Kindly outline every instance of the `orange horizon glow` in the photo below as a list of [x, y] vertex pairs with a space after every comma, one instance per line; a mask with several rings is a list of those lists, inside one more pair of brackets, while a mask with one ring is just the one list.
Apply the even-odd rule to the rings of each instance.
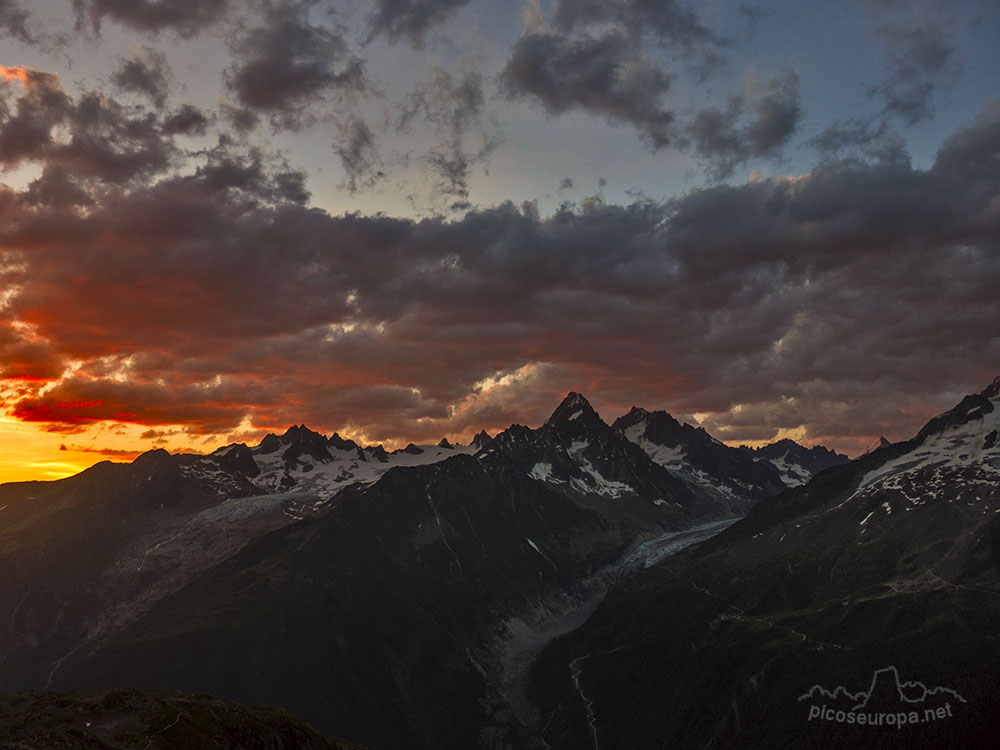
[[[53, 481], [73, 476], [103, 461], [129, 463], [146, 451], [162, 447], [172, 453], [208, 453], [220, 447], [237, 442], [256, 445], [267, 432], [282, 433], [284, 429], [270, 430], [255, 427], [246, 420], [237, 431], [229, 434], [197, 435], [183, 432], [182, 424], [164, 431], [172, 436], [155, 440], [142, 436], [140, 431], [148, 426], [115, 422], [93, 424], [78, 431], [52, 431], [45, 429], [45, 423], [23, 421], [10, 414], [0, 412], [0, 484], [29, 481]], [[783, 438], [790, 438], [808, 448], [823, 442], [806, 437], [797, 430], [783, 430], [771, 440], [756, 440], [722, 441], [731, 447], [742, 445], [756, 448]], [[368, 440], [361, 430], [348, 428], [336, 431], [344, 438], [366, 445], [380, 443], [389, 451], [405, 447], [408, 442], [428, 443], [424, 440]], [[861, 454], [877, 438], [860, 437], [851, 441], [854, 451], [841, 444], [823, 444], [853, 458]], [[469, 432], [443, 434], [452, 444], [468, 444], [477, 430]], [[504, 428], [484, 426], [488, 433], [495, 434]]]
[[22, 422], [12, 417], [0, 415], [0, 483], [38, 480], [43, 481], [55, 480], [76, 474], [105, 459], [101, 454], [71, 450], [60, 450], [60, 446], [66, 444], [65, 436], [48, 433], [36, 426]]

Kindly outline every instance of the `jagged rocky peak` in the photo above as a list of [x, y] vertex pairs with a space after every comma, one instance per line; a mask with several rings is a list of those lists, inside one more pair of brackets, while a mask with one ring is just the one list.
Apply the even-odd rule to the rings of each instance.
[[412, 455], [420, 455], [425, 451], [413, 443], [409, 443], [407, 446], [399, 451], [394, 451], [395, 454], [400, 452]]
[[447, 449], [453, 449], [455, 446], [448, 441], [446, 437], [443, 437], [437, 445], [437, 447]]
[[993, 381], [991, 385], [984, 390], [981, 395], [988, 399], [993, 399], [1000, 396], [1000, 374]]
[[795, 454], [811, 455], [815, 458], [834, 458], [836, 463], [846, 462], [848, 459], [835, 451], [824, 446], [818, 445], [808, 448], [789, 438], [783, 438], [759, 448], [753, 450], [757, 453], [769, 457], [779, 457], [790, 450]]
[[215, 452], [214, 457], [215, 462], [224, 470], [231, 474], [243, 476], [247, 478], [257, 477], [261, 471], [254, 460], [252, 451], [243, 443], [235, 443]]
[[880, 436], [877, 440], [873, 441], [866, 449], [862, 455], [867, 455], [881, 449], [892, 445], [891, 441], [887, 440], [884, 436]]
[[342, 438], [336, 431], [327, 441], [328, 445], [338, 450], [347, 451], [356, 451], [361, 447], [353, 440]]
[[368, 451], [380, 462], [388, 462], [388, 454], [382, 444], [377, 445], [366, 449]]
[[807, 448], [788, 438], [784, 438], [759, 448], [743, 448], [756, 458], [770, 461], [780, 472], [784, 482], [790, 486], [795, 486], [806, 483], [814, 476], [825, 469], [848, 462], [849, 458], [831, 449], [819, 445]]
[[256, 452], [262, 454], [270, 454], [278, 451], [281, 447], [281, 442], [275, 433], [268, 433], [257, 446]]
[[570, 426], [585, 430], [596, 425], [607, 426], [587, 400], [579, 393], [571, 390], [545, 423], [545, 427], [555, 427]]
[[[968, 395], [957, 405], [952, 409], [930, 420], [920, 431], [917, 436], [917, 440], [924, 440], [931, 436], [952, 428], [967, 424], [975, 420], [981, 420], [984, 415], [992, 413], [996, 407], [995, 401], [997, 395], [994, 391], [995, 386], [1000, 393], [1000, 386], [995, 382], [980, 394]], [[994, 392], [993, 396], [987, 395]]]
[[633, 405], [627, 413], [615, 420], [612, 426], [619, 429], [624, 429], [638, 425], [647, 423], [651, 415], [646, 409]]
[[647, 410], [641, 407], [633, 405], [627, 413], [616, 420], [614, 424], [619, 424], [623, 426], [629, 426], [648, 421], [652, 414]]
[[485, 430], [481, 430], [473, 439], [472, 444], [476, 447], [480, 449], [492, 443], [494, 439]]
[[326, 439], [322, 434], [315, 432], [308, 428], [304, 423], [300, 425], [291, 425], [281, 437], [281, 441], [286, 444], [299, 440], [311, 440], [319, 437], [325, 443]]
[[332, 455], [329, 450], [326, 437], [309, 429], [304, 424], [290, 427], [280, 439], [281, 443], [287, 447], [283, 455], [286, 461], [294, 460], [302, 456], [308, 456], [318, 461], [332, 461]]
[[634, 442], [638, 442], [640, 438], [644, 437], [655, 443], [663, 445], [674, 445], [682, 439], [683, 429], [681, 424], [668, 413], [661, 410], [651, 412], [640, 407], [633, 406], [628, 413], [615, 421], [612, 426]]

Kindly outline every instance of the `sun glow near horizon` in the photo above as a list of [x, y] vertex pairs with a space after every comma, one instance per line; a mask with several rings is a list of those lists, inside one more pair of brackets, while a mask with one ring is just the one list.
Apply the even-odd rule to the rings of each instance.
[[11, 416], [0, 414], [0, 479], [0, 483], [40, 480], [56, 480], [76, 474], [104, 459], [100, 454], [69, 450], [60, 450], [60, 446], [65, 444], [65, 437], [45, 431], [38, 426], [22, 422]]

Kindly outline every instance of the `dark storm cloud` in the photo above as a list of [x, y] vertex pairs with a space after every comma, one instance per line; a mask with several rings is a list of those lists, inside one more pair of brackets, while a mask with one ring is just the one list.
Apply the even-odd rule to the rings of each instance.
[[31, 16], [17, 0], [0, 0], [0, 36], [6, 35], [25, 43], [32, 44], [36, 42], [37, 38], [30, 28], [29, 21]]
[[393, 42], [404, 37], [417, 46], [422, 45], [426, 34], [431, 28], [442, 23], [449, 17], [468, 4], [469, 0], [376, 0], [376, 7], [370, 17], [373, 36], [383, 35]]
[[118, 65], [111, 77], [112, 83], [121, 91], [145, 95], [155, 106], [163, 108], [170, 91], [170, 69], [165, 57], [161, 52], [144, 45], [130, 57], [119, 58]]
[[0, 163], [9, 167], [18, 165], [22, 160], [34, 158], [53, 144], [52, 129], [70, 116], [73, 106], [71, 100], [62, 90], [56, 75], [27, 69], [19, 72], [24, 81], [20, 84], [14, 80], [0, 81]]
[[169, 114], [163, 121], [162, 126], [163, 132], [169, 135], [185, 135], [198, 136], [205, 135], [210, 124], [210, 119], [205, 113], [193, 105], [185, 104]]
[[252, 133], [256, 127], [260, 124], [260, 117], [253, 111], [247, 108], [233, 106], [223, 102], [220, 106], [221, 115], [224, 120], [230, 124], [236, 134], [245, 137]]
[[941, 19], [924, 18], [915, 23], [883, 25], [877, 29], [877, 35], [883, 42], [889, 73], [886, 79], [869, 90], [868, 94], [882, 101], [884, 115], [898, 118], [908, 125], [915, 125], [933, 115], [933, 98], [936, 92], [956, 80], [961, 70], [951, 24]]
[[71, 432], [87, 425], [107, 420], [145, 425], [168, 424], [184, 424], [194, 434], [223, 431], [238, 423], [247, 407], [243, 400], [247, 396], [259, 395], [234, 383], [220, 385], [189, 383], [177, 385], [158, 382], [120, 382], [110, 379], [67, 378], [42, 398], [23, 401], [13, 409], [14, 416], [25, 421], [45, 422], [55, 427], [55, 431]]
[[798, 76], [791, 72], [780, 78], [775, 78], [744, 93], [732, 96], [725, 110], [709, 109], [698, 112], [688, 130], [697, 153], [708, 161], [714, 176], [721, 178], [728, 177], [736, 167], [752, 157], [763, 157], [776, 155], [797, 130], [802, 114], [798, 91]]
[[538, 424], [566, 389], [584, 390], [612, 418], [633, 404], [706, 415], [707, 428], [738, 439], [766, 438], [785, 428], [848, 450], [881, 433], [900, 439], [958, 394], [988, 384], [1000, 352], [1000, 239], [997, 207], [1000, 203], [1000, 106], [994, 105], [943, 144], [931, 169], [915, 169], [906, 161], [827, 160], [807, 175], [694, 190], [670, 202], [613, 206], [594, 200], [548, 217], [508, 204], [470, 211], [458, 220], [336, 216], [307, 206], [301, 177], [278, 159], [223, 141], [199, 169], [101, 195], [83, 212], [59, 205], [36, 206], [10, 189], [0, 195], [0, 274], [18, 292], [6, 300], [8, 315], [24, 327], [10, 329], [4, 347], [44, 346], [19, 356], [26, 364], [76, 361], [80, 368], [44, 393], [30, 389], [16, 402], [19, 416], [68, 431], [104, 418], [156, 426], [187, 424], [194, 431], [232, 430], [249, 415], [257, 426], [305, 422], [329, 431], [348, 427], [377, 440], [427, 438], [515, 420]]
[[55, 208], [84, 207], [94, 203], [84, 180], [79, 179], [72, 168], [57, 164], [45, 166], [41, 175], [30, 183], [22, 197], [29, 203], [35, 205], [45, 205]]
[[934, 167], [935, 173], [946, 175], [958, 181], [967, 181], [988, 191], [995, 190], [1000, 180], [1000, 150], [997, 145], [1000, 141], [1000, 100], [992, 100], [984, 109], [971, 126], [962, 129], [948, 138], [938, 152]]
[[220, 18], [227, 7], [227, 0], [73, 0], [79, 25], [89, 20], [95, 29], [99, 29], [102, 21], [106, 17], [141, 31], [173, 30], [183, 35], [194, 35]]
[[[65, 94], [57, 76], [30, 70], [20, 72], [24, 80], [20, 83], [10, 81], [0, 84], [0, 162], [8, 166], [16, 166], [24, 162], [42, 163], [46, 170], [41, 179], [60, 179], [65, 186], [67, 179], [78, 181], [98, 180], [118, 184], [148, 177], [170, 165], [174, 150], [171, 142], [163, 136], [157, 116], [141, 110], [136, 112], [99, 93], [86, 91], [75, 100]], [[64, 170], [62, 176], [57, 175], [56, 168]]]
[[238, 34], [231, 42], [235, 63], [226, 71], [225, 82], [241, 107], [267, 115], [275, 128], [299, 128], [312, 121], [311, 107], [319, 100], [338, 95], [349, 95], [366, 89], [363, 61], [351, 52], [350, 45], [340, 29], [333, 26], [311, 23], [308, 3], [284, 2], [270, 6], [262, 23]]
[[435, 69], [427, 83], [417, 88], [401, 108], [397, 128], [398, 132], [407, 132], [415, 118], [419, 116], [432, 125], [437, 135], [436, 142], [422, 158], [436, 178], [434, 190], [439, 194], [457, 201], [457, 205], [468, 206], [469, 181], [473, 167], [487, 162], [503, 138], [492, 114], [487, 108], [482, 74], [472, 69], [458, 76], [441, 69]]
[[502, 75], [509, 97], [533, 97], [552, 115], [578, 110], [605, 117], [608, 121], [632, 125], [656, 149], [666, 146], [670, 141], [674, 115], [663, 106], [662, 99], [670, 87], [670, 76], [645, 58], [633, 39], [616, 31], [595, 36], [579, 37], [541, 31], [524, 34], [515, 43]]
[[51, 345], [46, 342], [35, 339], [30, 332], [20, 331], [9, 322], [5, 322], [0, 325], [0, 380], [47, 381], [57, 379], [65, 366]]

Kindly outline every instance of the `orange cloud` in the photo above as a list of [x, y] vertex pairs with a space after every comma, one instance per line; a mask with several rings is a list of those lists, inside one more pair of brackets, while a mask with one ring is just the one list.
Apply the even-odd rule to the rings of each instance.
[[0, 66], [0, 75], [5, 81], [18, 80], [23, 86], [28, 86], [30, 82], [30, 70], [22, 66], [10, 67], [4, 66]]

